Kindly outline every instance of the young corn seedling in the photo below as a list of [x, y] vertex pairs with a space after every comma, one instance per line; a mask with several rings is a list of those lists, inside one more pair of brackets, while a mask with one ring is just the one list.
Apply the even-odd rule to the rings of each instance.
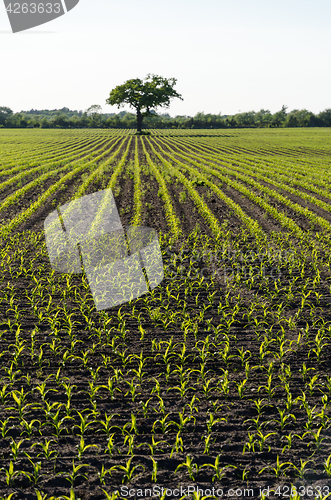
[[106, 496], [106, 500], [116, 500], [121, 497], [119, 497], [119, 493], [117, 491], [113, 493], [109, 494], [106, 490], [102, 489], [102, 490]]
[[64, 417], [60, 418], [59, 413], [60, 413], [60, 409], [58, 409], [56, 413], [57, 414], [53, 414], [49, 415], [49, 421], [43, 424], [42, 425], [42, 426], [46, 425], [50, 425], [54, 428], [54, 432], [55, 433], [51, 434], [59, 438], [62, 432], [68, 432], [65, 426], [64, 425], [64, 421], [67, 420], [73, 420], [73, 417], [67, 415]]
[[245, 444], [243, 448], [243, 452], [241, 453], [245, 454], [246, 450], [249, 452], [255, 452], [255, 443], [256, 445], [255, 435], [250, 433], [248, 433], [248, 440]]
[[127, 455], [133, 455], [134, 445], [134, 436], [133, 436], [129, 434], [125, 436], [124, 443], [124, 447], [126, 443], [128, 440], [128, 450]]
[[42, 401], [45, 402], [45, 399], [48, 393], [53, 392], [58, 392], [58, 390], [54, 389], [47, 389], [46, 391], [46, 382], [41, 383], [43, 384], [37, 385], [36, 384], [35, 390], [39, 392], [41, 397]]
[[186, 468], [190, 479], [193, 481], [195, 481], [196, 474], [198, 473], [198, 465], [192, 461], [192, 457], [189, 455], [187, 455], [186, 460], [185, 462], [178, 465], [175, 471], [175, 475], [176, 474], [178, 470], [184, 467], [185, 468]]
[[26, 472], [24, 472], [24, 476], [25, 474], [29, 479], [29, 481], [35, 485], [37, 484], [42, 477], [43, 475], [41, 472], [41, 462], [34, 463], [28, 455], [27, 453], [28, 459], [29, 460], [33, 468], [33, 472], [32, 473]]
[[209, 380], [204, 380], [202, 387], [202, 390], [205, 395], [206, 399], [210, 399], [212, 396], [212, 391], [217, 390], [217, 386], [212, 386], [211, 384], [213, 383], [214, 379], [207, 379]]
[[88, 422], [88, 419], [90, 415], [83, 415], [81, 412], [77, 411], [77, 413], [79, 416], [80, 420], [80, 424], [76, 424], [72, 426], [72, 430], [75, 430], [73, 429], [77, 428], [79, 432], [78, 434], [79, 436], [83, 436], [88, 428], [94, 424], [95, 423], [97, 423], [94, 420], [90, 422]]
[[316, 406], [315, 404], [314, 408], [310, 408], [307, 404], [305, 407], [308, 419], [306, 423], [305, 424], [305, 428], [309, 430], [310, 430], [313, 425], [313, 420], [315, 420], [317, 415], [315, 411]]
[[148, 413], [148, 409], [149, 403], [152, 399], [153, 398], [149, 398], [148, 400], [144, 402], [145, 401], [140, 401], [139, 403], [141, 404], [144, 417], [145, 418], [147, 418]]
[[89, 386], [90, 390], [86, 392], [89, 398], [91, 404], [92, 404], [96, 396], [98, 391], [103, 387], [101, 386], [94, 386], [94, 382], [90, 382], [89, 380]]
[[33, 433], [33, 432], [36, 428], [34, 425], [35, 421], [39, 423], [38, 433], [41, 434], [41, 429], [40, 431], [41, 424], [40, 420], [36, 419], [34, 419], [29, 422], [27, 421], [23, 418], [20, 423], [21, 426], [25, 428], [24, 429], [21, 433], [20, 435], [22, 435], [25, 433], [27, 434], [30, 439]]
[[109, 376], [108, 381], [108, 385], [102, 385], [101, 387], [106, 389], [110, 392], [109, 393], [112, 400], [116, 397], [114, 395], [115, 391], [119, 392], [123, 392], [117, 386], [115, 389], [114, 385], [115, 381], [114, 378], [110, 378]]
[[153, 482], [157, 482], [158, 463], [153, 457], [152, 457], [151, 458], [153, 466], [151, 477], [151, 481]]
[[[95, 369], [97, 370], [92, 370], [94, 369], [90, 367], [89, 370], [94, 383], [95, 383], [99, 375], [98, 373], [101, 368], [100, 366]], [[91, 349], [91, 353], [93, 351], [92, 347]]]
[[43, 451], [37, 455], [38, 459], [41, 455], [44, 455], [46, 459], [50, 461], [54, 460], [54, 470], [55, 472], [56, 460], [59, 454], [59, 452], [54, 450], [50, 450], [50, 444], [55, 441], [53, 440], [49, 440], [48, 442], [46, 438], [44, 444], [39, 442], [38, 443], [34, 443], [31, 447], [32, 448], [36, 446], [40, 446], [41, 447]]
[[11, 416], [4, 420], [0, 420], [1, 435], [4, 439], [5, 438], [9, 431], [15, 427], [13, 426], [7, 428], [7, 426], [9, 422], [9, 420], [13, 420], [15, 418]]
[[[256, 435], [258, 439], [256, 441], [259, 451], [263, 451], [266, 441], [269, 437], [273, 435], [277, 435], [277, 433], [273, 432], [271, 432], [265, 435], [260, 431], [259, 432], [258, 430]], [[269, 445], [268, 447], [268, 451], [270, 451], [271, 447]]]
[[213, 430], [213, 427], [219, 423], [219, 422], [223, 421], [227, 422], [227, 420], [225, 417], [219, 418], [214, 418], [214, 416], [212, 413], [208, 412], [209, 414], [209, 420], [206, 420], [207, 431], [209, 435], [210, 434], [211, 434]]
[[108, 437], [107, 442], [107, 446], [104, 451], [105, 455], [107, 452], [111, 458], [112, 455], [114, 446], [114, 438], [115, 433], [112, 434], [112, 435]]
[[193, 409], [194, 410], [197, 412], [199, 411], [197, 406], [194, 406], [195, 401], [199, 401], [200, 403], [200, 399], [193, 395], [190, 403], [185, 404], [184, 409], [185, 412], [185, 408], [188, 407], [191, 414], [193, 413]]
[[166, 411], [166, 410], [163, 398], [161, 396], [157, 395], [157, 396], [159, 400], [159, 409], [158, 411], [155, 407], [154, 410], [154, 411], [158, 412], [160, 411], [164, 416]]
[[323, 407], [320, 412], [321, 413], [316, 414], [316, 417], [314, 418], [320, 418], [321, 420], [322, 427], [325, 429], [328, 427], [328, 424], [331, 419], [327, 416], [325, 412], [325, 408]]
[[10, 444], [11, 450], [11, 455], [14, 461], [15, 463], [16, 461], [19, 453], [19, 449], [21, 445], [24, 441], [25, 440], [20, 440], [17, 444], [13, 439]]
[[70, 496], [64, 496], [66, 495], [57, 498], [56, 500], [81, 500], [81, 497], [76, 497], [76, 495], [73, 488], [71, 488], [70, 491]]
[[141, 352], [139, 357], [136, 355], [132, 355], [131, 358], [132, 360], [134, 357], [138, 358], [139, 362], [139, 365], [138, 370], [134, 369], [130, 369], [128, 373], [132, 372], [135, 373], [135, 374], [138, 379], [140, 384], [142, 383], [143, 376], [147, 374], [147, 372], [143, 372], [143, 367], [147, 360], [148, 359], [152, 359], [151, 357], [147, 357], [143, 358], [143, 353]]
[[82, 477], [86, 480], [88, 479], [87, 478], [86, 474], [83, 474], [79, 472], [83, 467], [88, 467], [88, 464], [80, 464], [76, 466], [74, 460], [73, 461], [72, 466], [72, 470], [71, 474], [60, 472], [55, 475], [68, 476], [64, 478], [70, 483], [72, 488], [73, 488], [74, 484], [78, 477]]
[[[14, 362], [12, 362], [10, 368], [3, 367], [4, 370], [7, 374], [10, 384], [14, 384], [16, 378], [21, 372], [21, 370], [18, 370], [14, 371]], [[19, 391], [14, 391], [17, 392]]]
[[0, 470], [5, 472], [5, 478], [7, 486], [13, 486], [15, 480], [18, 476], [23, 475], [24, 475], [24, 472], [22, 471], [16, 471], [14, 470], [14, 466], [12, 461], [10, 461], [9, 468], [7, 469], [3, 467]]
[[141, 468], [145, 470], [145, 467], [142, 465], [131, 466], [131, 462], [134, 457], [132, 457], [127, 461], [125, 466], [121, 465], [114, 466], [115, 470], [120, 470], [124, 472], [122, 479], [122, 484], [126, 482], [131, 482], [137, 475], [138, 474], [134, 475], [134, 473], [137, 469]]
[[225, 397], [228, 397], [229, 393], [229, 389], [230, 389], [229, 385], [228, 374], [228, 370], [225, 370], [221, 379], [220, 380], [220, 385], [224, 394]]
[[120, 417], [120, 415], [116, 413], [109, 416], [105, 413], [105, 419], [103, 420], [98, 420], [97, 423], [100, 423], [102, 427], [102, 428], [97, 430], [96, 432], [105, 432], [108, 438], [109, 438], [113, 427], [111, 424], [111, 420], [116, 416]]
[[178, 428], [179, 433], [180, 433], [184, 430], [186, 425], [192, 420], [193, 420], [195, 425], [196, 419], [196, 418], [192, 416], [186, 416], [188, 417], [184, 418], [184, 410], [183, 413], [179, 412], [179, 414], [180, 422], [171, 421], [170, 423], [171, 423]]
[[150, 452], [150, 456], [153, 457], [157, 452], [161, 452], [165, 451], [158, 446], [163, 443], [166, 444], [168, 444], [168, 442], [164, 440], [155, 441], [155, 439], [153, 435], [152, 437], [152, 443], [147, 443], [147, 442], [137, 445], [138, 449], [139, 448], [142, 446], [146, 446], [149, 448]]
[[323, 465], [324, 465], [324, 469], [329, 478], [330, 476], [331, 478], [331, 453], [324, 462]]
[[286, 470], [293, 467], [293, 463], [287, 462], [280, 463], [279, 459], [279, 455], [277, 455], [277, 458], [275, 467], [269, 466], [265, 467], [259, 471], [259, 474], [263, 473], [264, 470], [269, 470], [273, 472], [277, 480], [278, 479], [279, 479], [281, 475], [285, 475], [286, 477]]
[[[312, 430], [309, 431], [304, 434], [309, 434], [313, 437], [315, 442], [314, 442], [316, 449], [315, 451], [319, 451], [320, 450], [322, 446], [322, 442], [327, 438], [323, 437], [322, 438], [321, 432], [323, 431], [323, 427], [322, 426], [315, 432]], [[311, 445], [311, 443], [308, 444]]]
[[211, 434], [210, 434], [206, 436], [202, 436], [201, 439], [204, 439], [205, 443], [205, 445], [204, 449], [203, 454], [209, 454], [210, 452], [210, 448], [211, 444], [214, 444], [216, 440], [216, 438], [211, 442]]
[[[286, 409], [289, 413], [291, 411], [293, 406], [296, 401], [292, 399], [292, 395], [288, 390], [287, 393], [287, 399], [285, 403]], [[286, 390], [286, 387], [285, 388]]]
[[175, 451], [177, 454], [184, 451], [183, 446], [183, 441], [181, 437], [179, 431], [176, 436], [175, 444], [173, 446], [171, 452], [170, 457], [170, 459]]
[[255, 405], [259, 416], [261, 416], [264, 412], [262, 410], [267, 407], [271, 405], [267, 404], [262, 404], [264, 403], [264, 399], [252, 400], [251, 398], [250, 401], [253, 401]]
[[124, 436], [124, 432], [128, 432], [125, 428], [130, 427], [130, 431], [129, 432], [133, 432], [132, 431], [137, 435], [139, 435], [139, 432], [137, 426], [137, 421], [136, 417], [132, 412], [131, 415], [131, 423], [130, 421], [126, 423], [123, 427], [123, 431], [122, 433]]
[[242, 365], [243, 368], [245, 365], [251, 357], [251, 353], [249, 350], [245, 350], [245, 352], [243, 347], [239, 348], [241, 349], [237, 348], [238, 356], [241, 361]]
[[213, 482], [217, 480], [217, 481], [221, 481], [224, 476], [225, 476], [225, 472], [223, 472], [227, 469], [232, 468], [236, 469], [238, 467], [230, 465], [229, 465], [222, 467], [220, 465], [220, 455], [217, 455], [216, 459], [214, 464], [207, 463], [209, 464], [203, 464], [200, 468], [200, 469], [205, 468], [211, 468], [214, 472], [214, 474], [212, 480]]
[[270, 421], [273, 422], [279, 423], [280, 429], [282, 432], [286, 426], [290, 424], [286, 421], [290, 419], [290, 418], [294, 420], [294, 422], [296, 421], [296, 417], [292, 414], [285, 414], [285, 410], [280, 410], [278, 407], [279, 416], [280, 416], [279, 420], [273, 419]]
[[298, 370], [302, 373], [303, 382], [304, 381], [305, 383], [308, 375], [308, 372], [312, 370], [315, 370], [315, 368], [311, 367], [312, 368], [307, 368], [305, 363], [303, 363], [302, 369]]
[[134, 379], [130, 380], [132, 381], [127, 381], [126, 379], [125, 383], [129, 384], [130, 390], [127, 391], [124, 396], [131, 394], [131, 398], [132, 402], [134, 402], [136, 397], [142, 394], [141, 392], [137, 392], [137, 390], [140, 386], [141, 388], [140, 384], [136, 384], [134, 383]]
[[36, 496], [36, 500], [58, 500], [60, 499], [53, 497], [55, 496], [50, 497], [42, 491], [36, 490], [35, 489]]
[[268, 384], [259, 386], [258, 391], [259, 393], [261, 389], [264, 389], [267, 394], [268, 394], [270, 400], [271, 399], [274, 397], [276, 388], [280, 386], [276, 386], [272, 387], [272, 375], [271, 373], [268, 377], [267, 383]]
[[104, 468], [104, 464], [102, 464], [102, 467], [100, 472], [98, 472], [99, 479], [101, 484], [105, 485], [105, 478], [107, 474], [111, 475], [112, 471], [113, 468], [106, 469]]
[[164, 434], [168, 432], [169, 431], [169, 427], [171, 427], [172, 423], [173, 422], [166, 422], [167, 416], [168, 418], [169, 413], [162, 418], [155, 421], [154, 422], [152, 428], [152, 433], [155, 433], [156, 431], [156, 427], [159, 426], [160, 426], [162, 434]]
[[241, 478], [244, 482], [245, 481], [247, 480], [247, 485], [248, 487], [249, 480], [248, 480], [248, 476], [250, 472], [250, 471], [246, 469], [246, 466], [242, 472], [241, 477]]
[[85, 445], [85, 442], [83, 437], [82, 435], [80, 441], [79, 445], [77, 445], [77, 455], [79, 462], [82, 458], [82, 456], [85, 451], [91, 448], [97, 448], [98, 451], [99, 447], [96, 445], [95, 444]]
[[11, 392], [6, 393], [8, 386], [9, 385], [5, 384], [1, 387], [0, 391], [0, 395], [1, 403], [4, 405], [6, 403], [6, 399], [11, 395]]
[[239, 383], [236, 383], [238, 392], [240, 399], [243, 399], [244, 395], [245, 387], [245, 385], [247, 381], [247, 379], [245, 379]]
[[290, 450], [292, 446], [293, 435], [291, 432], [287, 435], [285, 435], [281, 437], [281, 440], [285, 441], [285, 439], [287, 440], [287, 444], [283, 447], [282, 452], [283, 454], [287, 449], [288, 451]]
[[312, 460], [309, 460], [305, 461], [301, 459], [300, 460], [300, 467], [298, 467], [293, 464], [292, 465], [293, 469], [295, 470], [297, 474], [296, 475], [301, 479], [303, 479], [305, 475], [308, 471], [313, 471], [313, 469], [309, 469], [306, 467], [309, 462], [312, 462]]

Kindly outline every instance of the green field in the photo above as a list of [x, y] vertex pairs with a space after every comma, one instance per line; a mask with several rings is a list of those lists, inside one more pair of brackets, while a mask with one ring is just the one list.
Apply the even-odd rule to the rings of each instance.
[[[269, 498], [326, 498], [331, 491], [331, 178], [331, 130], [327, 128], [284, 129], [152, 130], [150, 135], [136, 136], [133, 130], [30, 130], [0, 129], [0, 337], [1, 341], [0, 394], [0, 497], [17, 499], [72, 499], [144, 498], [261, 497], [260, 489], [269, 488]], [[72, 200], [111, 187], [123, 225], [149, 226], [158, 232], [166, 278], [154, 290], [126, 304], [98, 313], [85, 275], [60, 274], [52, 270], [45, 242], [44, 219], [58, 207]]]

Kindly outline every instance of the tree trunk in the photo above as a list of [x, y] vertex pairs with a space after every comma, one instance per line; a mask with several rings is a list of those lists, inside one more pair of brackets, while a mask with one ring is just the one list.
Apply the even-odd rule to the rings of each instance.
[[137, 109], [137, 132], [140, 133], [141, 133], [142, 129], [142, 125], [143, 117], [140, 111], [140, 109]]

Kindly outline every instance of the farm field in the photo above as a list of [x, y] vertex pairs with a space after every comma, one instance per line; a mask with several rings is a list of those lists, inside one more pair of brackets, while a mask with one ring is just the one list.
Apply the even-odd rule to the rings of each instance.
[[[331, 129], [281, 129], [189, 130], [151, 130], [150, 135], [136, 136], [133, 130], [0, 130], [0, 359], [0, 498], [39, 499], [191, 498], [197, 500], [202, 497], [229, 498], [244, 496], [266, 498], [326, 498], [331, 492], [331, 147]], [[123, 225], [149, 226], [158, 232], [166, 279], [152, 291], [126, 304], [98, 313], [85, 275], [60, 274], [52, 270], [47, 253], [43, 224], [48, 214], [69, 201], [111, 187]]]

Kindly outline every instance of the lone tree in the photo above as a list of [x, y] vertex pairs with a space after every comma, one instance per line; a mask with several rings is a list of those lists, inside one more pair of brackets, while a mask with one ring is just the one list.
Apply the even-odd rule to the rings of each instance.
[[168, 107], [172, 98], [178, 98], [183, 100], [182, 96], [173, 89], [177, 81], [174, 77], [168, 79], [152, 74], [148, 74], [144, 81], [140, 79], [132, 79], [128, 80], [123, 84], [116, 87], [110, 92], [110, 96], [106, 101], [107, 104], [121, 106], [128, 104], [136, 110], [137, 120], [137, 132], [141, 134], [143, 118], [146, 116], [156, 116], [154, 108], [159, 106]]

